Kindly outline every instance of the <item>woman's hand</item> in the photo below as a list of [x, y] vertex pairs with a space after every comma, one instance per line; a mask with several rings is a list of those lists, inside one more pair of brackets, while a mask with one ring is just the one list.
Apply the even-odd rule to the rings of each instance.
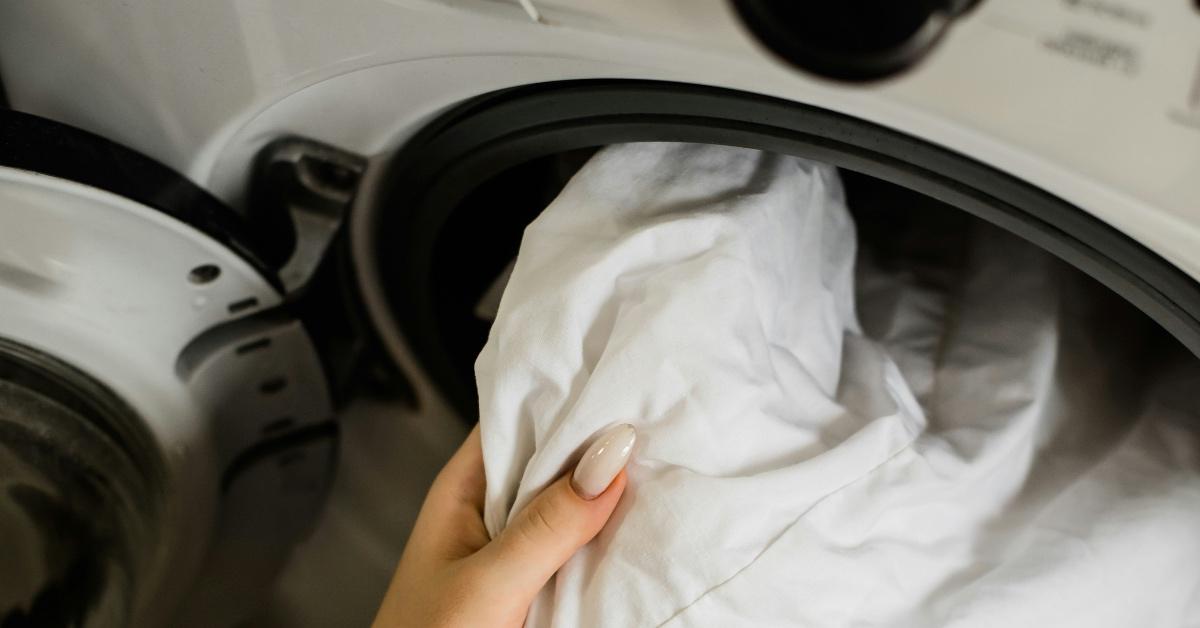
[[623, 423], [601, 434], [589, 448], [570, 477], [565, 475], [545, 489], [515, 517], [497, 538], [490, 540], [482, 518], [485, 480], [478, 425], [437, 477], [427, 496], [373, 626], [380, 627], [520, 627], [536, 594], [567, 560], [602, 529], [617, 505], [626, 483], [624, 468], [637, 437], [633, 427]]

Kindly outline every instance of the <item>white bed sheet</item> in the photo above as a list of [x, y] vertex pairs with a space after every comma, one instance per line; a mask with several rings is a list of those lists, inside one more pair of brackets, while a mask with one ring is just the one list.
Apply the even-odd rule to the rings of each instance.
[[631, 484], [609, 526], [561, 570], [531, 608], [529, 626], [1200, 626], [1200, 418], [1196, 412], [1200, 378], [1192, 365], [1147, 364], [1138, 320], [1128, 307], [1043, 253], [993, 229], [971, 230], [959, 268], [884, 267], [865, 255], [856, 270], [856, 237], [835, 169], [797, 159], [728, 147], [646, 143], [608, 147], [593, 158], [527, 230], [490, 337], [476, 364], [487, 483], [485, 520], [492, 535], [554, 478], [566, 471], [593, 434], [618, 421], [635, 423], [642, 437], [629, 470]]

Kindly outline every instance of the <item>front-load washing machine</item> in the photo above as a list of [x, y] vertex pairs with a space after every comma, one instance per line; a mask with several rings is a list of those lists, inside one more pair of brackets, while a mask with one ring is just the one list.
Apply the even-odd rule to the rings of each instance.
[[[26, 578], [0, 597], [11, 616], [30, 617], [66, 590], [89, 593], [72, 612], [138, 618], [143, 626], [226, 606], [198, 623], [217, 625], [241, 618], [318, 506], [327, 477], [335, 405], [325, 389], [348, 378], [344, 347], [378, 342], [414, 384], [417, 405], [449, 400], [468, 419], [475, 410], [470, 363], [487, 334], [490, 305], [525, 226], [593, 149], [610, 143], [665, 140], [745, 146], [828, 162], [844, 170], [852, 193], [923, 199], [1010, 231], [1073, 265], [1133, 304], [1194, 355], [1200, 351], [1200, 6], [1188, 0], [995, 0], [894, 3], [733, 1], [425, 0], [148, 2], [91, 3], [47, 0], [0, 6], [0, 71], [9, 103], [0, 137], [0, 324], [6, 501]], [[348, 313], [332, 326], [314, 303], [366, 312], [369, 334]], [[52, 534], [71, 538], [62, 551], [48, 551]]]

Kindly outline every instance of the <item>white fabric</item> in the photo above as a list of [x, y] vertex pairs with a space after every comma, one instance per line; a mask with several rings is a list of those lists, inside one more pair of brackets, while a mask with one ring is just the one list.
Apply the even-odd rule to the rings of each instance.
[[[490, 337], [477, 363], [487, 487], [485, 521], [494, 536], [529, 499], [570, 467], [591, 436], [612, 423], [633, 422], [641, 433], [625, 497], [603, 533], [567, 563], [531, 608], [529, 626], [1184, 626], [1200, 617], [1200, 465], [1193, 369], [1161, 377], [1135, 365], [1141, 351], [1130, 310], [1027, 245], [990, 230], [971, 235], [961, 268], [946, 270], [862, 262], [855, 291], [855, 235], [835, 170], [804, 161], [741, 149], [671, 144], [634, 144], [607, 148], [592, 159], [528, 229]], [[855, 314], [856, 298], [870, 337]]]

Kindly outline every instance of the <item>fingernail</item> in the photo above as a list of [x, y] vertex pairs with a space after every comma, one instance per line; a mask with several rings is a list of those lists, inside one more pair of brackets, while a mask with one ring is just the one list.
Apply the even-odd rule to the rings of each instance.
[[615, 426], [602, 433], [588, 448], [577, 465], [572, 477], [572, 487], [579, 496], [586, 500], [592, 500], [604, 492], [612, 481], [626, 464], [632, 452], [637, 436], [634, 426], [626, 423]]

